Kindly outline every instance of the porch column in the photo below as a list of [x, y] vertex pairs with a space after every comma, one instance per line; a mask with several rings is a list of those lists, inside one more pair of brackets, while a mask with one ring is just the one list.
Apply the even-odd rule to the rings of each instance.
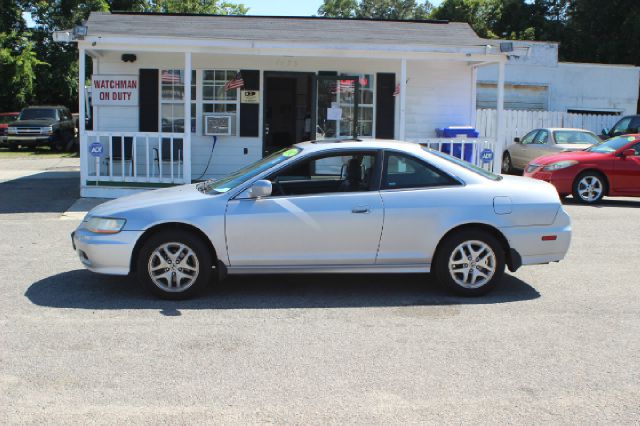
[[185, 74], [184, 81], [185, 88], [184, 93], [184, 125], [183, 148], [183, 178], [185, 183], [191, 183], [191, 101], [191, 85], [192, 63], [192, 57], [191, 52], [185, 52], [185, 63], [184, 70]]
[[85, 96], [85, 82], [86, 78], [85, 74], [86, 58], [85, 48], [79, 47], [79, 69], [78, 84], [79, 112], [78, 110], [79, 118], [78, 128], [79, 136], [80, 170], [81, 195], [82, 197], [82, 189], [86, 186], [86, 182], [88, 177], [88, 151], [87, 146], [85, 122], [86, 118], [85, 105], [86, 101]]
[[496, 149], [497, 151], [494, 155], [493, 171], [497, 173], [501, 171], [502, 154], [506, 146], [504, 139], [504, 94], [505, 72], [505, 61], [502, 57], [498, 65], [497, 99], [496, 112]]
[[406, 118], [406, 103], [407, 69], [407, 62], [405, 58], [401, 60], [400, 84], [399, 103], [400, 101], [399, 114], [399, 140], [405, 140]]

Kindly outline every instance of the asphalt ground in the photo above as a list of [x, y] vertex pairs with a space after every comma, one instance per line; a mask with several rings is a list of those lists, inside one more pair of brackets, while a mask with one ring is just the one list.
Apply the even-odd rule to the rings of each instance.
[[70, 165], [28, 169], [30, 176], [16, 179], [9, 171], [22, 167], [7, 160], [0, 164], [0, 423], [99, 424], [130, 423], [160, 424], [193, 423], [397, 424], [401, 423], [638, 424], [640, 417], [640, 285], [638, 254], [640, 250], [640, 200], [617, 199], [596, 207], [566, 204], [575, 226], [570, 252], [562, 263], [525, 268], [507, 276], [499, 289], [484, 298], [464, 299], [447, 295], [428, 277], [417, 275], [295, 276], [231, 278], [202, 298], [178, 302], [155, 300], [129, 279], [96, 275], [84, 270], [72, 250], [69, 235], [79, 220], [62, 216], [78, 197], [78, 172]]

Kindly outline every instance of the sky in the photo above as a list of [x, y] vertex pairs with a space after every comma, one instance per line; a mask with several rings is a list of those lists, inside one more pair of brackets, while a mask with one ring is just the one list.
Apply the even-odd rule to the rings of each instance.
[[[315, 15], [323, 0], [232, 0], [232, 2], [244, 4], [250, 8], [249, 15], [271, 15], [294, 16], [304, 16]], [[443, 0], [430, 0], [432, 4], [439, 5]]]

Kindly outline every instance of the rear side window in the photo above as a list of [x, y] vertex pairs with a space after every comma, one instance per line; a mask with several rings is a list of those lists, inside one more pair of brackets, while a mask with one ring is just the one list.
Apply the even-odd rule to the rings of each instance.
[[427, 188], [432, 187], [456, 185], [460, 185], [460, 183], [445, 173], [413, 157], [398, 153], [386, 153], [384, 163], [384, 168], [381, 189]]

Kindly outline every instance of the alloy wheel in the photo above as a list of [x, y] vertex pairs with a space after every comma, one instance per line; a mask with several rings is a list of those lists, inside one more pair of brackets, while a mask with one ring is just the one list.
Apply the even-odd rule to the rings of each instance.
[[154, 250], [149, 257], [148, 266], [148, 270], [149, 276], [155, 285], [163, 291], [172, 292], [183, 292], [192, 286], [195, 282], [199, 273], [199, 264], [198, 259], [194, 251], [190, 247], [183, 243], [175, 242], [169, 242], [161, 245]]
[[448, 267], [450, 275], [456, 284], [464, 288], [471, 289], [480, 288], [489, 282], [496, 272], [497, 264], [496, 255], [490, 246], [483, 241], [475, 240], [470, 240], [459, 244], [452, 252], [449, 258]]
[[588, 202], [594, 202], [598, 200], [602, 197], [604, 189], [604, 185], [600, 178], [596, 176], [592, 175], [586, 175], [578, 182], [577, 191], [579, 196], [583, 201]]

